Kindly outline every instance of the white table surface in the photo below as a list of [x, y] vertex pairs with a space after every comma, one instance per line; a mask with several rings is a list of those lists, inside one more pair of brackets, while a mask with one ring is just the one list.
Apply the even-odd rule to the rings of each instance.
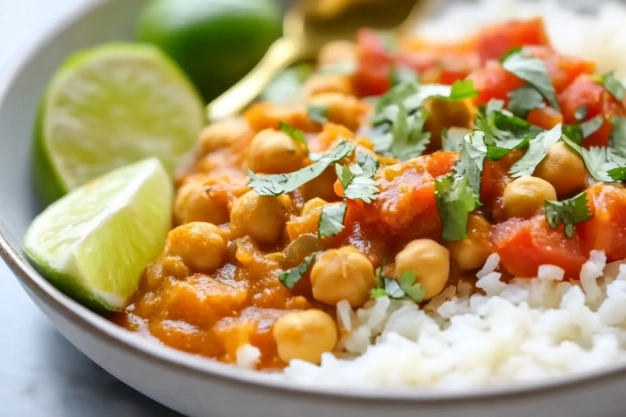
[[[0, 373], [0, 417], [174, 417], [179, 415], [153, 402], [110, 376], [78, 351], [59, 334], [48, 320], [28, 298], [4, 263], [0, 261]], [[0, 0], [0, 75], [3, 66], [37, 31], [52, 23], [82, 0]]]

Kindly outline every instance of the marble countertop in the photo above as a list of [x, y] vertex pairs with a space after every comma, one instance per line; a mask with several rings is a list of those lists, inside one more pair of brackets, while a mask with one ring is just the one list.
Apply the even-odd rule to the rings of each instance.
[[[118, 381], [97, 366], [64, 339], [30, 300], [6, 266], [0, 260], [0, 322], [2, 326], [0, 341], [0, 417], [179, 417], [182, 416], [159, 405]], [[0, 74], [3, 66], [35, 32], [52, 23], [82, 0], [0, 0]]]

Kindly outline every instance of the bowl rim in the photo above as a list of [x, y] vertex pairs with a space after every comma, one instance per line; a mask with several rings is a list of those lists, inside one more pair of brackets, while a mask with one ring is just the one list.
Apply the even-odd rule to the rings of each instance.
[[[333, 386], [307, 385], [255, 371], [246, 370], [171, 348], [139, 334], [128, 331], [81, 305], [58, 290], [37, 272], [18, 252], [7, 240], [5, 222], [0, 218], [0, 256], [25, 288], [74, 325], [111, 345], [164, 366], [193, 374], [199, 377], [217, 378], [253, 389], [312, 396], [325, 399], [385, 402], [454, 404], [485, 400], [503, 400], [540, 393], [552, 394], [603, 379], [626, 377], [626, 363], [573, 374], [553, 379], [535, 382], [507, 384], [503, 386], [466, 389], [458, 391], [446, 391], [429, 388], [402, 387], [390, 390], [370, 387], [347, 388], [339, 391]], [[110, 0], [86, 0], [44, 29], [31, 35], [23, 44], [20, 50], [8, 58], [6, 65], [0, 72], [0, 111], [7, 105], [6, 94], [22, 71], [49, 42], [53, 42], [58, 34], [89, 14], [94, 13]]]

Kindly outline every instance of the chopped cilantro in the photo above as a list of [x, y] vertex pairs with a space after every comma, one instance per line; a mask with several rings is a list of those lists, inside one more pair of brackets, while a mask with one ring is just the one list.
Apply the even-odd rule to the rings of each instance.
[[337, 176], [344, 189], [351, 183], [355, 175], [352, 171], [349, 166], [345, 165], [335, 164], [335, 168]]
[[577, 121], [583, 121], [587, 116], [588, 112], [588, 108], [585, 106], [581, 106], [576, 109], [574, 116]]
[[607, 73], [599, 76], [599, 81], [617, 100], [621, 102], [626, 99], [626, 88], [618, 79], [614, 77], [613, 73]]
[[476, 131], [465, 137], [460, 150], [460, 159], [456, 167], [456, 171], [459, 176], [466, 176], [470, 186], [479, 195], [482, 179], [482, 173], [486, 156], [486, 152], [483, 139], [485, 133]]
[[295, 128], [289, 124], [285, 122], [279, 121], [279, 129], [285, 133], [292, 138], [295, 142], [303, 144], [306, 147], [308, 147], [306, 139], [304, 132], [300, 130]]
[[503, 63], [512, 55], [519, 53], [524, 48], [520, 47], [514, 47], [512, 48], [499, 58], [499, 62], [502, 63]]
[[[363, 165], [358, 164], [349, 166], [342, 166], [338, 164], [335, 166], [338, 178], [344, 190], [344, 197], [353, 200], [361, 200], [366, 203], [370, 203], [377, 198], [379, 192], [376, 181], [373, 178], [376, 172], [375, 163], [363, 156], [361, 161]], [[369, 158], [373, 159], [372, 157], [368, 155]]]
[[514, 75], [524, 80], [539, 92], [548, 102], [550, 106], [559, 111], [560, 109], [555, 90], [548, 73], [546, 66], [543, 61], [534, 57], [528, 55], [525, 51], [521, 50], [510, 54], [502, 63], [504, 69]]
[[390, 147], [390, 153], [396, 158], [403, 161], [419, 156], [425, 151], [430, 142], [430, 133], [422, 131], [428, 115], [426, 109], [421, 109], [411, 115], [408, 114], [404, 106], [400, 105], [398, 115], [396, 121], [392, 126], [391, 131], [392, 139]]
[[536, 167], [545, 157], [549, 148], [563, 137], [561, 124], [557, 124], [553, 129], [541, 133], [529, 141], [528, 150], [522, 158], [511, 167], [509, 173], [512, 177], [517, 178], [523, 176], [532, 175]]
[[508, 111], [502, 108], [504, 102], [500, 100], [491, 100], [485, 107], [481, 107], [477, 114], [475, 122], [476, 128], [485, 133], [484, 142], [489, 145], [495, 145], [506, 148], [513, 148], [512, 143], [516, 144], [527, 136], [535, 137], [543, 130], [514, 115]]
[[261, 195], [271, 195], [276, 196], [291, 192], [320, 175], [331, 165], [339, 161], [353, 153], [355, 149], [355, 145], [345, 140], [341, 140], [335, 147], [319, 156], [317, 160], [310, 165], [292, 173], [284, 174], [268, 175], [263, 177], [259, 177], [251, 171], [248, 172], [250, 179], [248, 186]]
[[532, 110], [545, 108], [546, 106], [544, 99], [540, 92], [534, 88], [528, 85], [512, 91], [508, 94], [509, 100], [508, 109], [514, 114], [525, 118]]
[[586, 192], [582, 192], [576, 196], [566, 200], [558, 201], [545, 201], [545, 218], [551, 228], [557, 228], [560, 224], [564, 224], [564, 233], [569, 238], [574, 237], [574, 225], [591, 219], [593, 216], [588, 205], [588, 201]]
[[395, 67], [391, 69], [390, 77], [391, 85], [395, 85], [410, 82], [414, 82], [414, 83], [418, 82], [418, 78], [416, 72], [408, 68], [402, 67]]
[[603, 117], [604, 116], [600, 115], [587, 121], [577, 124], [563, 126], [563, 133], [569, 138], [577, 143], [582, 143], [584, 139], [589, 137], [599, 130], [602, 125], [604, 121]]
[[304, 260], [301, 264], [294, 268], [280, 273], [278, 278], [282, 285], [289, 289], [293, 289], [294, 287], [307, 272], [315, 261], [316, 257], [315, 255], [311, 255]]
[[398, 300], [411, 300], [415, 302], [421, 302], [427, 293], [416, 280], [415, 273], [412, 271], [405, 271], [398, 280], [391, 278], [385, 277], [381, 274], [384, 266], [377, 268], [375, 272], [378, 283], [378, 287], [371, 290], [370, 295], [372, 298], [387, 297]]
[[586, 149], [579, 144], [575, 142], [565, 135], [562, 140], [581, 156], [590, 174], [595, 180], [603, 182], [611, 182], [612, 179], [607, 172], [606, 165], [609, 160], [609, 153], [607, 152], [607, 148], [601, 147], [591, 147], [590, 149]]
[[453, 83], [449, 95], [441, 98], [457, 101], [477, 97], [479, 94], [475, 88], [472, 80], [470, 78], [465, 80], [459, 80]]
[[322, 125], [328, 122], [329, 106], [326, 105], [308, 104], [307, 109], [307, 114], [310, 119], [315, 122]]
[[334, 236], [340, 233], [344, 228], [344, 222], [347, 210], [347, 206], [344, 201], [340, 203], [330, 204], [323, 207], [318, 224], [318, 237], [322, 238], [325, 237]]
[[615, 181], [626, 181], [626, 167], [617, 167], [611, 169], [607, 172], [611, 179]]
[[442, 146], [444, 151], [459, 151], [463, 145], [463, 141], [466, 136], [471, 133], [471, 130], [464, 128], [451, 127], [450, 129], [442, 129]]
[[480, 206], [478, 195], [470, 185], [467, 177], [451, 175], [435, 179], [435, 198], [443, 229], [442, 234], [443, 241], [449, 242], [461, 240], [467, 237], [467, 225], [469, 213], [470, 213]]
[[356, 159], [357, 163], [363, 170], [365, 175], [370, 178], [373, 178], [377, 171], [380, 165], [378, 160], [373, 156], [370, 153], [366, 152], [360, 148], [357, 148], [356, 153]]
[[610, 138], [610, 145], [619, 155], [626, 156], [626, 117], [613, 116], [611, 119], [611, 123], [613, 128]]

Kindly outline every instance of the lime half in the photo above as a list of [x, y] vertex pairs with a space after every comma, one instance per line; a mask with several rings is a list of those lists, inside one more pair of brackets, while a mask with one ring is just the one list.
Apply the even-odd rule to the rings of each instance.
[[33, 221], [24, 238], [24, 251], [39, 272], [58, 288], [85, 305], [98, 310], [119, 311], [125, 307], [138, 286], [142, 271], [163, 249], [171, 221], [172, 181], [160, 162], [156, 159], [149, 159], [116, 170], [77, 189], [51, 205]]
[[194, 146], [198, 133], [204, 125], [203, 102], [192, 84], [180, 69], [156, 47], [142, 44], [108, 44], [74, 54], [63, 64], [52, 79], [44, 96], [38, 120], [36, 143], [36, 177], [40, 195], [45, 203], [50, 203], [73, 189], [114, 169], [150, 157], [159, 158], [170, 174], [181, 164]]

